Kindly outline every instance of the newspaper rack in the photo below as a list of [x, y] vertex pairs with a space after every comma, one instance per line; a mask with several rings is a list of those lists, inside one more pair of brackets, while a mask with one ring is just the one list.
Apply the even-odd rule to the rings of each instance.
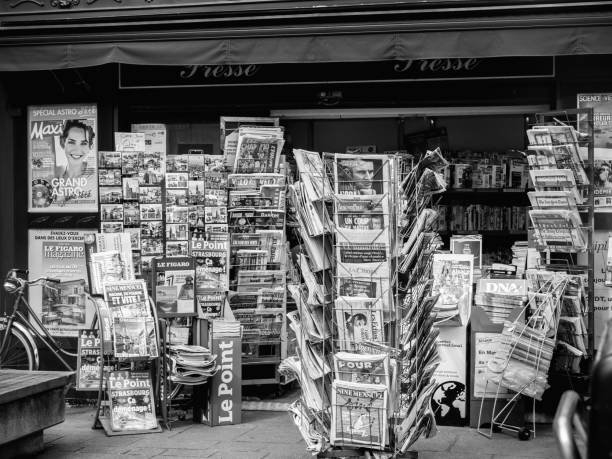
[[[301, 241], [297, 264], [304, 280], [303, 286], [288, 286], [298, 308], [297, 315], [289, 315], [297, 340], [297, 357], [286, 359], [278, 371], [296, 376], [302, 388], [302, 396], [290, 409], [310, 451], [321, 457], [418, 457], [409, 448], [420, 435], [431, 432], [435, 424], [429, 403], [432, 387], [430, 378], [437, 363], [436, 337], [429, 315], [432, 308], [422, 307], [426, 298], [431, 307], [429, 276], [436, 239], [411, 240], [412, 258], [399, 269], [408, 252], [402, 253], [404, 241], [420, 231], [417, 221], [422, 212], [432, 205], [434, 194], [425, 190], [422, 180], [423, 163], [413, 164], [412, 157], [397, 155], [363, 155], [354, 161], [369, 161], [372, 192], [360, 193], [354, 192], [355, 181], [342, 182], [339, 173], [340, 163], [353, 161], [350, 155], [323, 153], [322, 158], [317, 153], [294, 150], [302, 184], [317, 183], [310, 190], [309, 200], [316, 201], [322, 227], [313, 234], [298, 228], [295, 237]], [[329, 266], [324, 269], [312, 259], [329, 258]], [[302, 220], [300, 202], [293, 202], [300, 224]], [[300, 192], [309, 193], [301, 189], [288, 195], [295, 201]], [[428, 231], [434, 232], [433, 223], [428, 221]]]
[[[528, 303], [512, 322], [506, 321], [502, 338], [505, 342], [498, 349], [503, 352], [497, 359], [497, 365], [489, 365], [486, 382], [496, 385], [489, 433], [481, 431], [482, 403], [479, 414], [478, 432], [490, 438], [495, 429], [507, 429], [518, 433], [520, 439], [526, 440], [535, 435], [535, 401], [540, 398], [547, 386], [550, 371], [558, 371], [559, 365], [564, 377], [572, 377], [575, 371], [585, 373], [594, 354], [594, 260], [593, 239], [594, 217], [594, 173], [593, 112], [591, 108], [536, 114], [533, 127], [527, 132], [530, 142], [528, 158], [536, 191], [529, 194], [534, 207], [530, 214], [533, 225], [530, 234], [543, 262], [532, 272], [527, 271], [527, 280], [533, 284]], [[586, 343], [582, 344], [584, 351], [573, 349], [580, 353], [565, 355], [558, 345], [560, 336], [559, 326], [566, 296], [575, 289], [577, 284], [580, 293], [574, 310], [577, 322], [582, 323], [582, 316], [586, 316]], [[532, 398], [533, 421], [531, 427], [511, 425], [508, 421], [511, 411], [522, 395]], [[529, 364], [534, 372], [520, 384], [520, 375], [510, 366], [514, 358]], [[498, 411], [498, 406], [501, 402], [500, 390], [501, 386], [514, 392]], [[580, 252], [585, 254], [586, 264], [578, 265], [577, 256]], [[532, 314], [525, 322], [522, 314], [528, 311]], [[576, 359], [583, 360], [584, 365], [574, 365]], [[483, 403], [487, 393], [486, 386], [483, 395]], [[580, 334], [577, 339], [582, 341], [584, 335]], [[581, 294], [587, 299], [582, 304]]]
[[[101, 313], [98, 301], [104, 302], [104, 298], [94, 297], [96, 310], [96, 316], [95, 325], [98, 327], [100, 339], [100, 374], [96, 407], [92, 429], [104, 429], [106, 436], [112, 436], [153, 433], [158, 433], [163, 430], [156, 421], [157, 427], [150, 429], [117, 431], [112, 429], [110, 421], [110, 395], [108, 392], [108, 381], [105, 389], [104, 368], [105, 365], [119, 363], [106, 346], [104, 336], [109, 336], [113, 331], [109, 329], [109, 325], [104, 318], [107, 315]], [[160, 357], [148, 359], [153, 362], [153, 368], [148, 371], [152, 370], [155, 377], [153, 381], [153, 394], [156, 398], [160, 388]], [[149, 296], [147, 302], [152, 314], [155, 325], [155, 331], [157, 339], [159, 338], [159, 324], [155, 305]], [[167, 425], [165, 401], [162, 398], [162, 416], [163, 422]], [[135, 365], [132, 359], [130, 366]], [[156, 403], [152, 401], [154, 408]], [[158, 342], [157, 344], [158, 349], [160, 349]], [[107, 395], [105, 400], [105, 391]]]

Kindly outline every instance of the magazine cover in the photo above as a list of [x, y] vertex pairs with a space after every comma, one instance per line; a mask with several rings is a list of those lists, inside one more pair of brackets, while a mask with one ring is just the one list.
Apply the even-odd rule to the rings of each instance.
[[110, 415], [111, 427], [113, 431], [150, 430], [158, 427], [155, 411], [155, 404], [151, 379], [149, 373], [124, 371], [114, 371], [109, 374], [108, 380], [110, 404]]
[[28, 179], [31, 186], [29, 190], [28, 211], [34, 213], [62, 212], [67, 213], [98, 212], [98, 205], [97, 106], [92, 104], [28, 106]]
[[196, 301], [198, 309], [198, 316], [201, 318], [213, 318], [221, 316], [223, 314], [227, 293], [226, 291], [202, 290], [196, 290]]
[[454, 254], [464, 254], [473, 255], [474, 259], [474, 269], [482, 269], [482, 235], [469, 235], [461, 236], [453, 235], [450, 239], [450, 251]]
[[115, 357], [120, 359], [143, 358], [158, 357], [157, 337], [154, 319], [151, 317], [130, 317], [124, 318], [118, 317], [114, 317], [113, 322], [113, 338]]
[[29, 288], [29, 302], [37, 316], [53, 336], [64, 336], [77, 337], [79, 328], [88, 328], [95, 313], [95, 306], [85, 297], [89, 289], [85, 249], [85, 238], [95, 236], [95, 230], [31, 229], [28, 233], [28, 258], [29, 278], [33, 279], [43, 276], [61, 279], [60, 284], [34, 285]]
[[332, 414], [330, 443], [335, 446], [346, 445], [365, 446], [376, 449], [383, 449], [387, 442], [387, 403], [388, 391], [385, 386], [373, 384], [361, 384], [335, 380], [332, 385]]
[[[101, 351], [100, 353], [101, 345], [98, 329], [80, 329], [78, 339], [77, 362], [76, 390], [89, 391], [95, 391], [100, 387]], [[103, 366], [104, 377], [102, 379], [102, 389], [104, 390], [106, 386], [106, 380], [109, 372], [112, 371], [112, 366]]]
[[145, 134], [136, 132], [115, 132], [114, 134], [115, 150], [123, 152], [145, 152]]
[[336, 154], [334, 162], [334, 189], [336, 195], [381, 195], [389, 192], [390, 168], [389, 158], [384, 155], [366, 155]]
[[159, 317], [193, 316], [198, 314], [195, 307], [195, 278], [194, 259], [190, 257], [168, 257], [166, 258], [157, 258], [153, 260], [153, 276], [154, 282], [153, 295]]
[[[593, 93], [589, 94], [578, 94], [577, 99], [577, 104], [578, 108], [592, 108], [594, 117], [593, 124], [594, 139], [592, 139], [594, 146], [594, 178], [595, 212], [612, 212], [612, 144], [610, 140], [612, 133], [612, 93]], [[580, 119], [578, 127], [581, 133], [588, 133], [588, 119]]]
[[336, 379], [355, 383], [380, 384], [390, 387], [390, 377], [389, 354], [358, 354], [346, 352], [336, 352], [334, 355], [334, 370]]
[[217, 290], [228, 290], [229, 286], [229, 241], [223, 241], [217, 240], [213, 241], [201, 240], [191, 241], [191, 256], [195, 258], [196, 288], [197, 291], [210, 289]]
[[438, 253], [433, 255], [432, 276], [433, 280], [432, 295], [439, 295], [433, 311], [437, 325], [457, 326], [466, 324], [469, 319], [472, 300], [473, 268], [473, 255], [459, 254], [444, 254]]
[[[114, 250], [108, 251], [91, 253], [90, 258], [90, 271], [92, 290], [93, 294], [99, 294], [103, 293], [105, 283], [112, 283], [124, 280], [130, 280], [134, 279], [133, 264], [130, 278], [127, 266], [129, 262], [124, 253]], [[128, 259], [132, 260], [131, 250]]]
[[351, 351], [357, 351], [359, 348], [359, 343], [365, 341], [371, 341], [381, 343], [385, 342], [383, 318], [382, 301], [377, 299], [349, 297], [340, 297], [335, 300], [335, 308], [336, 322], [338, 330], [338, 348], [342, 350]]
[[151, 313], [148, 302], [148, 296], [146, 282], [143, 280], [132, 280], [128, 281], [121, 281], [103, 284], [104, 296], [110, 310], [112, 317], [150, 317]]

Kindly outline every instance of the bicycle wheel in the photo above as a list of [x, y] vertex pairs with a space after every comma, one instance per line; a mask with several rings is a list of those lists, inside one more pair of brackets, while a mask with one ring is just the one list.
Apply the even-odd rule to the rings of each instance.
[[[32, 347], [28, 339], [24, 336], [22, 332], [13, 327], [5, 345], [4, 350], [0, 356], [0, 369], [8, 369], [27, 370], [34, 371], [38, 369], [38, 363], [35, 357], [35, 351]], [[5, 331], [0, 331], [0, 343], [4, 336]]]

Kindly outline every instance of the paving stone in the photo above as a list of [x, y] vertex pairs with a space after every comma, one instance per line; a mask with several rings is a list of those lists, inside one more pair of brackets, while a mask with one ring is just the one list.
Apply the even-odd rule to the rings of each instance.
[[430, 438], [422, 438], [420, 439], [412, 445], [411, 449], [418, 451], [448, 451], [457, 440], [460, 430], [455, 428], [440, 427], [436, 435]]
[[418, 459], [492, 459], [494, 455], [474, 452], [470, 453], [465, 453], [432, 451], [418, 451]]
[[152, 448], [140, 447], [136, 447], [134, 448], [130, 448], [121, 453], [123, 455], [145, 457], [149, 458], [156, 457], [166, 452], [167, 448], [158, 448], [150, 447]]
[[208, 457], [218, 450], [214, 448], [211, 449], [207, 448], [195, 449], [179, 448], [173, 447], [175, 448], [167, 448], [166, 451], [159, 457], [192, 457], [197, 458], [204, 457]]

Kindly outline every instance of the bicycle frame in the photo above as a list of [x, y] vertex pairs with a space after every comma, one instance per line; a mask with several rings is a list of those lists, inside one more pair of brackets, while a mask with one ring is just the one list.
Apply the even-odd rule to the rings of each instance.
[[[8, 318], [7, 324], [0, 348], [0, 356], [4, 350], [13, 325], [16, 320], [29, 332], [32, 337], [38, 337], [63, 365], [69, 371], [76, 371], [60, 354], [71, 355], [62, 349], [51, 335], [31, 308], [24, 296], [23, 288], [17, 294], [13, 306], [13, 312]], [[18, 309], [20, 303], [24, 305], [30, 317], [33, 318], [35, 323], [43, 333], [40, 332]]]

